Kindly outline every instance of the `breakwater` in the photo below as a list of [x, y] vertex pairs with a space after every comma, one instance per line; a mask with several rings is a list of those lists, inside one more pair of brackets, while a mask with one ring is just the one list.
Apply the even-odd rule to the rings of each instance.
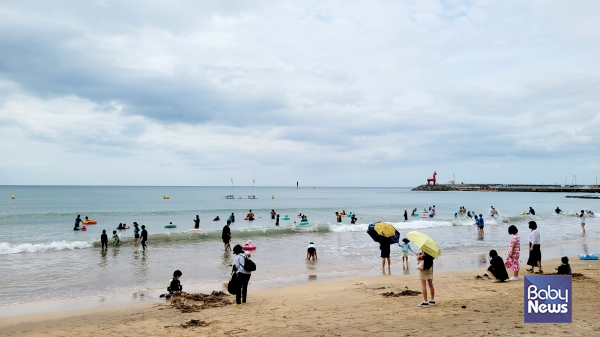
[[462, 191], [485, 192], [550, 192], [573, 193], [600, 193], [600, 186], [581, 186], [545, 185], [504, 184], [444, 184], [428, 185], [424, 184], [411, 189], [414, 191]]

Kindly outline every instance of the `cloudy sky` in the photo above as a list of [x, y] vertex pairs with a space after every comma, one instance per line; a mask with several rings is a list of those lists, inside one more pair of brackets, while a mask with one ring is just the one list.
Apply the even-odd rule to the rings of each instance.
[[577, 183], [592, 183], [600, 173], [600, 1], [217, 1], [16, 1], [0, 2], [0, 184], [155, 185], [228, 185], [232, 177], [237, 185], [281, 185], [360, 186], [413, 186], [424, 182], [435, 170], [445, 182], [454, 172], [459, 182], [563, 182], [577, 174]]

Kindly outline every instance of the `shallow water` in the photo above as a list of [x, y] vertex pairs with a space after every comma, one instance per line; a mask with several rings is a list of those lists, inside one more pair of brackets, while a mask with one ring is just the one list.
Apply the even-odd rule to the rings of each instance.
[[[409, 188], [305, 188], [257, 187], [254, 193], [259, 199], [222, 199], [223, 195], [231, 194], [231, 187], [104, 187], [0, 186], [0, 196], [6, 196], [0, 203], [0, 267], [2, 275], [18, 275], [19, 282], [6, 282], [1, 292], [0, 305], [97, 295], [108, 295], [145, 289], [163, 288], [175, 269], [183, 270], [185, 285], [198, 285], [223, 282], [229, 277], [231, 254], [224, 253], [220, 235], [224, 221], [214, 222], [209, 220], [219, 215], [222, 220], [235, 211], [237, 221], [232, 225], [233, 243], [242, 243], [249, 239], [259, 247], [252, 256], [259, 268], [252, 281], [278, 280], [305, 275], [379, 269], [381, 263], [378, 246], [366, 233], [367, 224], [381, 220], [391, 222], [403, 235], [410, 230], [421, 230], [438, 242], [443, 252], [440, 262], [460, 256], [480, 255], [496, 248], [504, 257], [509, 239], [507, 228], [511, 223], [519, 227], [524, 250], [528, 237], [527, 221], [536, 220], [542, 237], [542, 248], [579, 243], [583, 253], [587, 249], [585, 244], [600, 241], [597, 218], [587, 219], [587, 235], [582, 237], [578, 219], [572, 215], [580, 209], [593, 209], [597, 200], [565, 199], [565, 194], [555, 193], [412, 192]], [[147, 252], [132, 243], [133, 230], [120, 231], [122, 244], [102, 253], [98, 242], [102, 228], [110, 233], [120, 221], [130, 225], [134, 221], [146, 226], [150, 235]], [[477, 230], [470, 219], [454, 219], [454, 214], [461, 205], [485, 215], [485, 238], [477, 239]], [[437, 215], [433, 218], [409, 217], [409, 222], [404, 222], [402, 216], [404, 209], [411, 210], [416, 207], [420, 210], [430, 205], [436, 205]], [[77, 213], [98, 220], [98, 225], [88, 226], [87, 232], [73, 232], [72, 227]], [[313, 225], [310, 232], [296, 232], [293, 224], [298, 213], [306, 214]], [[345, 216], [342, 224], [336, 224], [334, 212], [343, 210], [356, 212], [359, 219], [353, 226]], [[306, 247], [311, 240], [318, 246], [319, 261], [315, 263], [304, 261]], [[281, 227], [275, 227], [268, 214], [273, 207], [281, 215], [290, 215], [291, 221], [281, 221]], [[196, 214], [200, 216], [203, 233], [188, 233]], [[499, 220], [486, 216], [490, 205], [494, 205], [500, 213]], [[238, 188], [234, 191], [236, 196], [253, 194], [252, 187]], [[397, 267], [401, 255], [398, 249], [392, 249], [393, 269]], [[241, 220], [251, 208], [258, 218], [252, 222]], [[538, 212], [536, 216], [523, 215], [530, 205]], [[556, 216], [553, 211], [558, 206], [568, 214]], [[177, 223], [177, 229], [164, 229], [164, 223]]]

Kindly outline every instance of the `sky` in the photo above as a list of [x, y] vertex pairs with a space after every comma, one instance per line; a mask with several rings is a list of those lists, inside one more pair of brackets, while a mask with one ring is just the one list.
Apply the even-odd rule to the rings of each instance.
[[600, 173], [600, 2], [596, 1], [183, 1], [9, 1], [0, 2], [0, 185], [178, 185], [221, 186], [234, 185], [281, 186], [309, 185], [322, 186], [417, 186], [437, 171], [439, 181], [446, 182], [454, 173], [458, 183], [565, 183], [592, 184]]

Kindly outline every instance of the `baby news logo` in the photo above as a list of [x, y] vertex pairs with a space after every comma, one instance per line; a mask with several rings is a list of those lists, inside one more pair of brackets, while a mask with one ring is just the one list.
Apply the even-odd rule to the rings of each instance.
[[571, 276], [565, 275], [525, 275], [524, 302], [524, 323], [572, 323], [572, 280]]

